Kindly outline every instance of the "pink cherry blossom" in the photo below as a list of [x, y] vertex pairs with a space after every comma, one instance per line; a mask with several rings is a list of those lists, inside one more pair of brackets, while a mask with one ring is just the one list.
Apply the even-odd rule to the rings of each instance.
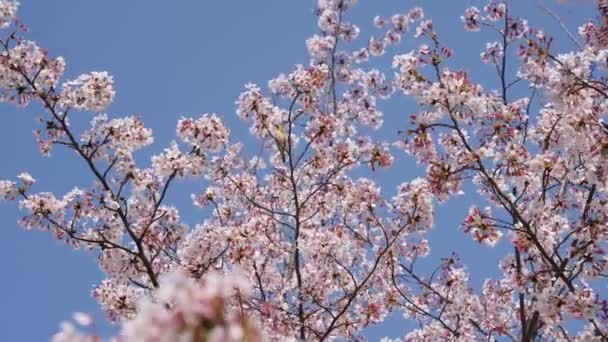
[[65, 107], [69, 107], [81, 110], [100, 112], [110, 105], [113, 100], [115, 93], [113, 89], [113, 78], [106, 72], [91, 72], [90, 74], [80, 75], [77, 79], [70, 81], [64, 83], [62, 87], [61, 100], [61, 104]]

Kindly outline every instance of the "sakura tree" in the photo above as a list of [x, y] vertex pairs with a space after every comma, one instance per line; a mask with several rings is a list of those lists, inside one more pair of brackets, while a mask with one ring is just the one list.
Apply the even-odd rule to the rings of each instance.
[[[73, 248], [90, 250], [106, 277], [92, 293], [110, 319], [122, 325], [117, 341], [226, 341], [363, 339], [362, 330], [397, 312], [419, 325], [414, 331], [403, 331], [403, 341], [549, 340], [564, 341], [608, 341], [608, 304], [606, 300], [608, 213], [608, 125], [601, 121], [608, 108], [608, 1], [597, 1], [598, 16], [579, 28], [579, 38], [567, 31], [560, 36], [577, 41], [578, 48], [568, 53], [552, 51], [553, 38], [510, 12], [507, 2], [491, 1], [481, 8], [463, 8], [462, 22], [467, 31], [488, 30], [496, 37], [480, 55], [481, 61], [495, 67], [499, 88], [486, 90], [465, 71], [446, 66], [454, 52], [418, 6], [387, 18], [372, 18], [378, 33], [355, 49], [360, 29], [348, 20], [354, 0], [320, 0], [317, 5], [318, 33], [306, 41], [311, 60], [271, 79], [266, 87], [248, 83], [236, 102], [236, 113], [250, 128], [251, 135], [263, 147], [254, 156], [243, 150], [244, 138], [232, 137], [219, 114], [206, 114], [177, 121], [176, 141], [142, 165], [135, 162], [135, 153], [153, 143], [152, 133], [138, 117], [113, 117], [105, 113], [114, 99], [113, 78], [106, 72], [93, 72], [61, 82], [65, 62], [24, 37], [26, 29], [17, 19], [17, 1], [0, 0], [1, 54], [0, 85], [2, 101], [21, 106], [35, 105], [45, 110], [34, 136], [44, 157], [57, 148], [70, 149], [93, 180], [91, 187], [58, 195], [33, 191], [34, 179], [28, 172], [0, 182], [0, 198], [18, 202], [24, 213], [19, 223], [26, 229], [44, 229]], [[474, 192], [479, 204], [456, 216], [472, 240], [489, 247], [506, 243], [510, 251], [500, 262], [501, 275], [486, 280], [476, 292], [467, 268], [452, 251], [434, 250], [443, 260], [428, 273], [416, 266], [432, 252], [427, 233], [434, 228], [435, 205]], [[372, 133], [384, 123], [377, 103], [402, 95], [418, 103], [401, 135], [380, 137]], [[194, 228], [181, 222], [179, 209], [166, 202], [169, 189], [183, 178], [201, 180], [192, 201], [209, 214]], [[408, 154], [426, 171], [423, 177], [403, 181], [390, 197], [381, 192], [376, 169], [391, 168], [394, 160]], [[66, 322], [53, 341], [94, 341], [98, 339]], [[90, 127], [80, 131], [69, 121], [77, 111], [91, 114]], [[382, 71], [378, 57], [392, 53], [392, 75]], [[398, 48], [402, 39], [415, 40], [420, 47], [407, 53]], [[74, 319], [85, 328], [91, 322], [86, 314], [76, 314]], [[528, 95], [515, 98], [514, 87]]]

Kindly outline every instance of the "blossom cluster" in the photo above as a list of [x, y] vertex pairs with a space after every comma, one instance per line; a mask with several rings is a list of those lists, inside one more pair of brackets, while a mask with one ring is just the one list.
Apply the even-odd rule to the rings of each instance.
[[[235, 274], [225, 276], [209, 273], [200, 284], [178, 271], [166, 275], [161, 282], [161, 287], [153, 294], [153, 298], [143, 298], [139, 300], [133, 319], [123, 324], [120, 335], [107, 340], [112, 342], [131, 341], [151, 342], [158, 341], [249, 341], [254, 342], [263, 340], [258, 327], [232, 304], [238, 294], [238, 300], [245, 300], [249, 295], [249, 286], [247, 281]], [[52, 337], [52, 342], [86, 342], [101, 341], [101, 337], [86, 330], [91, 330], [93, 321], [89, 315], [82, 313], [75, 313], [73, 317], [79, 328], [67, 320], [61, 324], [61, 330]]]
[[62, 106], [79, 110], [98, 112], [102, 112], [113, 100], [115, 93], [113, 89], [113, 78], [106, 72], [92, 72], [80, 76], [76, 79], [64, 83], [60, 102]]

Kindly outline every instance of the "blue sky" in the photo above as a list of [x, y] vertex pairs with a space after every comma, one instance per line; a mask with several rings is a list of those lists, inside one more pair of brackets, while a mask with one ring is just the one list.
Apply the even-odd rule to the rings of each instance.
[[[289, 72], [293, 65], [308, 62], [304, 40], [316, 32], [313, 0], [211, 1], [143, 1], [23, 0], [18, 16], [30, 27], [29, 38], [49, 49], [51, 55], [62, 55], [67, 61], [66, 78], [72, 78], [91, 70], [107, 70], [114, 75], [117, 95], [108, 112], [111, 116], [139, 115], [154, 132], [155, 143], [144, 152], [142, 160], [166, 146], [174, 137], [175, 124], [181, 115], [196, 116], [205, 112], [222, 114], [230, 128], [233, 140], [249, 140], [248, 127], [235, 116], [234, 101], [249, 80], [265, 87], [267, 80], [282, 72]], [[86, 252], [72, 250], [45, 233], [20, 229], [16, 222], [19, 216], [18, 208], [13, 203], [0, 203], [0, 264], [3, 275], [0, 287], [3, 308], [0, 312], [0, 341], [44, 341], [57, 330], [60, 321], [69, 318], [73, 311], [91, 312], [103, 323], [103, 316], [89, 292], [102, 277], [93, 256]], [[76, 186], [83, 188], [92, 184], [92, 179], [79, 160], [70, 153], [56, 149], [51, 159], [40, 157], [31, 133], [35, 126], [35, 118], [42, 113], [39, 107], [31, 106], [22, 111], [2, 104], [0, 132], [0, 179], [11, 178], [23, 171], [29, 171], [38, 181], [34, 190], [64, 193]], [[465, 8], [472, 4], [480, 6], [480, 1], [411, 0], [360, 0], [349, 17], [362, 28], [360, 46], [373, 32], [370, 23], [375, 14], [387, 16], [420, 5], [434, 22], [440, 36], [456, 52], [452, 65], [472, 72], [472, 78], [488, 88], [495, 86], [494, 70], [480, 63], [479, 54], [491, 35], [487, 33], [465, 33], [459, 18]], [[431, 235], [432, 248], [438, 258], [457, 250], [473, 275], [473, 285], [478, 288], [485, 278], [496, 274], [496, 264], [504, 244], [494, 251], [474, 244], [458, 227], [472, 200], [465, 198], [439, 205], [435, 229]], [[385, 115], [385, 126], [378, 134], [389, 140], [397, 139], [396, 131], [406, 126], [408, 115], [417, 110], [411, 101], [399, 96], [380, 105]], [[571, 47], [562, 31], [548, 15], [536, 7], [536, 1], [512, 1], [515, 15], [525, 14], [532, 25], [544, 27], [557, 38], [560, 50]], [[403, 153], [397, 153], [398, 160], [393, 170], [375, 174], [385, 193], [392, 194], [396, 185], [422, 173]], [[547, 0], [546, 4], [557, 11], [572, 30], [593, 15], [592, 1], [579, 0], [563, 5]], [[202, 220], [204, 213], [193, 208], [189, 196], [193, 189], [201, 189], [203, 184], [183, 183], [177, 185], [170, 194], [170, 201], [179, 207], [186, 222], [193, 224]], [[369, 331], [369, 337], [404, 335], [406, 329], [399, 319], [392, 319], [389, 323]], [[407, 35], [405, 43], [389, 52], [407, 52], [420, 43]], [[91, 114], [74, 112], [75, 122], [88, 120]], [[100, 324], [101, 333], [111, 331], [106, 324]], [[390, 61], [386, 57], [380, 64], [386, 69]]]

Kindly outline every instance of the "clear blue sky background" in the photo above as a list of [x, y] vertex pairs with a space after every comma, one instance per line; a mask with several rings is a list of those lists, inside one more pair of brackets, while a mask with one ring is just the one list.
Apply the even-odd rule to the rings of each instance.
[[[166, 146], [173, 139], [176, 120], [182, 115], [195, 116], [204, 112], [216, 112], [224, 116], [232, 132], [232, 139], [249, 139], [246, 125], [238, 120], [234, 112], [234, 102], [246, 82], [252, 81], [264, 86], [269, 79], [282, 72], [288, 72], [294, 64], [308, 62], [304, 40], [317, 31], [313, 0], [235, 0], [215, 1], [23, 0], [19, 17], [32, 29], [28, 37], [49, 49], [51, 55], [63, 55], [67, 62], [66, 78], [71, 78], [92, 70], [108, 70], [114, 75], [117, 93], [115, 102], [108, 111], [111, 116], [139, 114], [155, 134], [155, 143], [143, 153], [144, 158]], [[89, 291], [102, 278], [93, 256], [83, 251], [73, 251], [45, 233], [24, 231], [16, 223], [20, 213], [13, 203], [0, 203], [0, 288], [2, 307], [0, 311], [0, 341], [45, 341], [56, 331], [60, 321], [69, 318], [74, 311], [92, 312], [101, 323], [103, 316]], [[43, 112], [35, 105], [21, 111], [2, 104], [0, 108], [0, 179], [13, 177], [26, 169], [39, 181], [34, 190], [63, 194], [75, 186], [86, 187], [93, 181], [79, 160], [65, 151], [56, 150], [50, 159], [40, 157], [31, 133], [35, 126], [34, 118]], [[491, 88], [495, 86], [494, 70], [480, 63], [479, 54], [491, 34], [466, 34], [458, 17], [469, 4], [483, 5], [478, 1], [452, 1], [361, 0], [349, 17], [362, 28], [360, 46], [373, 32], [370, 23], [374, 15], [388, 16], [395, 12], [405, 12], [415, 5], [421, 5], [434, 22], [442, 39], [455, 49], [454, 65], [472, 72], [473, 78]], [[431, 240], [436, 259], [457, 250], [473, 275], [473, 286], [478, 288], [485, 278], [496, 274], [500, 252], [508, 249], [504, 244], [493, 250], [476, 245], [458, 228], [471, 199], [451, 200], [437, 208], [438, 216]], [[407, 124], [407, 116], [417, 110], [410, 101], [400, 96], [390, 102], [381, 104], [385, 117], [385, 127], [378, 133], [391, 140], [397, 139], [396, 131]], [[530, 0], [512, 0], [515, 15], [525, 14], [534, 26], [543, 26], [561, 41], [560, 48], [571, 48], [564, 34], [553, 21]], [[397, 153], [398, 161], [394, 170], [375, 174], [386, 194], [392, 194], [397, 184], [422, 173], [403, 153]], [[545, 0], [548, 6], [558, 11], [568, 26], [575, 32], [578, 25], [594, 15], [592, 1], [578, 0], [562, 6], [551, 0]], [[191, 207], [189, 195], [195, 189], [202, 189], [203, 183], [181, 183], [170, 193], [170, 200], [179, 207], [186, 222], [194, 224], [203, 220], [203, 213]], [[368, 332], [373, 341], [380, 336], [403, 336], [408, 326], [394, 316], [389, 322]], [[420, 43], [408, 35], [405, 43], [390, 52], [406, 52]], [[102, 322], [99, 328], [104, 335], [113, 329]], [[84, 122], [91, 116], [86, 113], [73, 113]], [[390, 60], [385, 58], [383, 62], [385, 69]]]

